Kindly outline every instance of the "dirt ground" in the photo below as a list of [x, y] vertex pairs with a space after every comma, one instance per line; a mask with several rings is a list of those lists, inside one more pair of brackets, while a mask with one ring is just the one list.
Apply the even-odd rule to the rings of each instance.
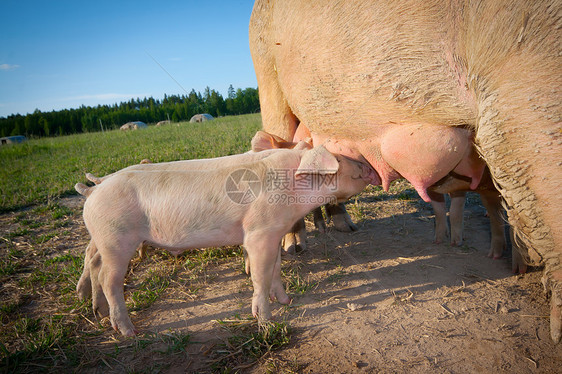
[[[347, 205], [360, 230], [351, 234], [331, 230], [320, 234], [308, 220], [308, 249], [300, 254], [284, 257], [283, 266], [286, 281], [296, 273], [305, 287], [300, 291], [289, 293], [293, 300], [290, 308], [272, 302], [275, 321], [287, 321], [291, 328], [291, 339], [289, 345], [267, 354], [256, 363], [233, 370], [245, 373], [281, 372], [316, 373], [402, 373], [414, 371], [424, 373], [560, 373], [562, 365], [562, 344], [554, 345], [549, 336], [548, 303], [541, 284], [542, 269], [532, 269], [525, 275], [512, 275], [510, 253], [498, 261], [487, 258], [490, 233], [488, 220], [477, 195], [469, 194], [465, 212], [465, 241], [461, 247], [433, 243], [433, 214], [430, 205], [423, 202], [408, 187], [393, 195], [370, 188]], [[238, 258], [207, 269], [205, 276], [208, 280], [194, 293], [172, 286], [149, 308], [136, 312], [132, 317], [133, 323], [143, 332], [164, 333], [171, 330], [189, 333], [191, 337], [186, 356], [144, 357], [148, 366], [159, 360], [165, 361], [165, 373], [209, 372], [213, 361], [212, 353], [228, 333], [215, 320], [250, 314], [252, 287]], [[65, 245], [78, 248], [87, 242], [83, 226]], [[108, 328], [95, 342], [101, 346], [115, 340]], [[62, 203], [80, 210], [81, 199], [65, 198]], [[97, 367], [92, 372], [112, 372], [107, 368]]]

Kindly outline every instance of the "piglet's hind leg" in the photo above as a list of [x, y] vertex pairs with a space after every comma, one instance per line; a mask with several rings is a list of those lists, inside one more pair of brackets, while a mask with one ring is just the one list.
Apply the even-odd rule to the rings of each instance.
[[95, 244], [91, 239], [85, 251], [84, 263], [83, 272], [78, 282], [77, 286], [77, 290], [78, 296], [80, 300], [85, 300], [92, 295], [92, 288], [90, 274], [90, 262], [92, 257], [97, 251]]
[[449, 214], [450, 224], [451, 245], [455, 246], [459, 246], [462, 244], [463, 236], [463, 228], [464, 224], [463, 221], [465, 200], [466, 200], [466, 192], [455, 192], [451, 193], [450, 192], [451, 202]]
[[448, 229], [446, 207], [444, 195], [434, 192], [430, 192], [431, 202], [432, 207], [434, 211], [435, 219], [435, 228], [434, 243], [440, 244], [444, 242], [447, 237]]
[[120, 331], [125, 336], [133, 336], [137, 333], [128, 315], [124, 297], [123, 283], [130, 259], [133, 257], [136, 248], [134, 247], [130, 250], [125, 250], [113, 246], [104, 248], [100, 245], [99, 250], [102, 255], [102, 266], [100, 272], [99, 278], [102, 284], [102, 287], [108, 302], [111, 322], [113, 328]]
[[100, 277], [100, 273], [102, 265], [102, 259], [100, 254], [97, 252], [92, 255], [92, 256], [89, 262], [90, 272], [90, 276], [92, 295], [92, 304], [94, 316], [102, 318], [109, 315], [109, 305], [105, 296], [104, 292], [102, 288]]
[[482, 192], [480, 196], [483, 204], [487, 210], [490, 219], [491, 241], [490, 249], [488, 257], [496, 259], [500, 259], [506, 247], [506, 240], [504, 223], [506, 218], [503, 215], [503, 209], [501, 205], [501, 198], [497, 192]]

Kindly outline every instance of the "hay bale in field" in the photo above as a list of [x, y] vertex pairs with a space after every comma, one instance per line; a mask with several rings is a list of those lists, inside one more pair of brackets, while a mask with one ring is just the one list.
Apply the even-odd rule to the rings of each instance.
[[147, 127], [146, 123], [139, 121], [132, 121], [134, 122], [129, 122], [121, 126], [120, 129], [121, 130], [125, 131], [130, 130], [135, 130], [145, 128]]
[[160, 121], [155, 125], [158, 127], [164, 125], [166, 125], [172, 123], [168, 120], [163, 120], [165, 121]]
[[214, 119], [214, 117], [209, 114], [205, 113], [203, 114], [197, 114], [191, 117], [190, 121], [188, 122], [193, 123], [200, 122], [209, 121]]
[[14, 144], [21, 143], [27, 140], [27, 139], [25, 136], [21, 135], [15, 135], [17, 136], [12, 136], [4, 137], [0, 138], [0, 143], [1, 145]]

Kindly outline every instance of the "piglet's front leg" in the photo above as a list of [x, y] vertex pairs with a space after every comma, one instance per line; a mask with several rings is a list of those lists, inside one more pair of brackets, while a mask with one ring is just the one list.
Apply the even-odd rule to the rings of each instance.
[[[487, 210], [490, 219], [491, 239], [490, 251], [489, 252], [488, 257], [496, 259], [500, 259], [507, 246], [507, 240], [505, 234], [505, 218], [503, 214], [503, 208], [501, 204], [501, 198], [497, 191], [481, 191], [480, 196], [483, 204]], [[514, 255], [517, 263], [519, 261], [515, 252]], [[524, 266], [524, 264], [521, 260], [521, 265]]]
[[[282, 248], [279, 246], [275, 267], [273, 275], [272, 282], [269, 294], [271, 301], [275, 301], [276, 300], [282, 304], [288, 304], [292, 301], [286, 293], [282, 282], [281, 275], [281, 254]], [[246, 250], [244, 248], [244, 254], [245, 268], [246, 274], [250, 274], [251, 270], [250, 261]]]
[[[288, 296], [282, 290], [282, 294], [277, 294], [279, 290], [280, 276], [280, 261], [278, 266], [276, 266], [279, 254], [279, 244], [282, 234], [275, 234], [265, 231], [260, 230], [246, 233], [244, 242], [244, 246], [247, 252], [248, 258], [251, 265], [251, 277], [254, 289], [252, 301], [252, 314], [260, 321], [270, 320], [271, 316], [269, 301], [270, 290], [275, 293], [277, 298], [287, 302]], [[275, 283], [275, 289], [272, 291], [273, 278], [279, 276]], [[275, 272], [279, 272], [278, 276]]]
[[357, 231], [358, 229], [357, 225], [353, 222], [347, 211], [344, 203], [337, 204], [325, 204], [326, 213], [328, 220], [328, 224], [332, 220], [336, 230], [342, 232], [350, 232]]

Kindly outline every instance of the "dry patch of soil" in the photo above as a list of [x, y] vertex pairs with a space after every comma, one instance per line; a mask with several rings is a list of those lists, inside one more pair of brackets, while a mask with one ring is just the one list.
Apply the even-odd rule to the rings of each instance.
[[[393, 373], [397, 372], [446, 373], [556, 373], [562, 366], [562, 345], [554, 345], [549, 337], [548, 304], [540, 282], [541, 269], [532, 269], [525, 275], [512, 275], [509, 253], [499, 261], [487, 258], [490, 233], [488, 220], [477, 196], [470, 193], [465, 212], [465, 241], [461, 247], [433, 244], [433, 224], [431, 206], [423, 203], [404, 181], [401, 190], [389, 196], [372, 187], [347, 205], [360, 230], [354, 233], [343, 233], [331, 230], [322, 235], [308, 222], [308, 249], [300, 254], [285, 257], [283, 261], [284, 278], [293, 300], [289, 308], [272, 302], [275, 321], [286, 321], [291, 328], [290, 343], [279, 350], [268, 353], [255, 363], [229, 368], [235, 371], [251, 373], [276, 372], [321, 373]], [[241, 256], [231, 257], [210, 262], [197, 272], [185, 272], [185, 260], [164, 257], [156, 251], [140, 263], [137, 259], [128, 279], [128, 288], [135, 289], [135, 277], [155, 265], [171, 274], [172, 282], [151, 306], [133, 312], [132, 321], [143, 333], [185, 333], [191, 336], [183, 354], [146, 354], [141, 346], [126, 357], [118, 356], [119, 363], [92, 359], [93, 365], [83, 364], [81, 369], [86, 372], [155, 371], [174, 373], [226, 370], [214, 367], [221, 349], [230, 333], [217, 322], [238, 315], [249, 316], [252, 290], [250, 279], [244, 274]], [[81, 199], [68, 198], [60, 201], [77, 212], [64, 242], [53, 238], [45, 243], [52, 251], [81, 253], [88, 239], [79, 215]], [[86, 321], [94, 318], [90, 312], [84, 315], [82, 330], [85, 334], [98, 333], [85, 342], [88, 349], [111, 350], [128, 340]], [[40, 307], [48, 304], [40, 294], [25, 306], [28, 313], [41, 314]], [[3, 224], [11, 222], [10, 214], [2, 216]], [[0, 294], [5, 301], [7, 292]]]

